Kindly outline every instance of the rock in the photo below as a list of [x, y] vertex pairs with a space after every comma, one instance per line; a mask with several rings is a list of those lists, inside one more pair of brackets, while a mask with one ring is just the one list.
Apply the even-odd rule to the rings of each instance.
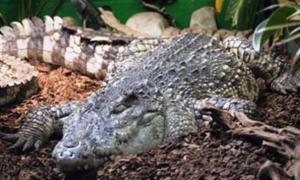
[[175, 27], [169, 27], [167, 28], [163, 31], [162, 36], [169, 37], [169, 36], [173, 36], [177, 35], [181, 33], [181, 30]]
[[77, 19], [73, 19], [75, 18], [68, 16], [66, 16], [62, 18], [63, 20], [63, 24], [67, 26], [77, 26], [80, 24], [75, 20]]
[[214, 15], [214, 9], [211, 7], [203, 7], [199, 9], [195, 11], [194, 11], [191, 17], [190, 24], [190, 28], [197, 28], [209, 30], [217, 30], [217, 27]]
[[149, 34], [151, 36], [156, 36], [154, 37], [161, 36], [163, 32], [169, 25], [167, 21], [163, 16], [158, 13], [152, 12], [143, 12], [134, 15], [127, 20], [126, 25], [131, 28], [137, 31]]

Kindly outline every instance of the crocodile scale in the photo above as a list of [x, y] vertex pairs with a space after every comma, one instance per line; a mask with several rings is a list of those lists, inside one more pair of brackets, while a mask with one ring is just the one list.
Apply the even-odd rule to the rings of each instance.
[[[115, 69], [115, 65], [116, 60], [120, 61], [131, 56], [136, 56], [166, 40], [155, 38], [139, 38], [127, 37], [107, 32], [94, 31], [87, 28], [83, 29], [78, 27], [69, 27], [64, 25], [62, 19], [57, 16], [53, 18], [46, 16], [44, 22], [35, 16], [31, 19], [25, 19], [21, 22], [12, 22], [10, 26], [4, 26], [0, 28], [0, 62], [5, 64], [8, 60], [11, 62], [9, 68], [0, 68], [0, 74], [11, 75], [10, 81], [6, 81], [7, 79], [0, 79], [0, 91], [11, 93], [1, 93], [0, 98], [0, 106], [7, 104], [16, 100], [20, 100], [27, 97], [37, 91], [38, 87], [38, 83], [33, 83], [36, 79], [36, 72], [26, 61], [20, 61], [20, 59], [27, 59], [33, 63], [37, 61], [63, 66], [101, 80], [105, 79], [107, 72], [112, 73]], [[12, 69], [19, 69], [18, 65], [26, 65], [23, 69], [27, 68], [28, 72], [18, 71]], [[17, 89], [21, 89], [20, 82], [22, 80], [22, 89], [29, 93], [23, 93]], [[21, 76], [26, 76], [26, 81], [21, 78]]]
[[37, 92], [38, 88], [37, 83], [37, 76], [38, 72], [27, 62], [23, 61], [19, 58], [15, 58], [15, 57], [3, 54], [4, 55], [0, 55], [0, 78], [1, 76], [0, 85], [0, 106], [10, 103], [17, 99], [18, 100], [25, 98]]

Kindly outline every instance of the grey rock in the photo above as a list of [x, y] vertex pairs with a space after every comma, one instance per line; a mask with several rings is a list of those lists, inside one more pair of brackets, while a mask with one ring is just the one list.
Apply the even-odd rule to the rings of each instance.
[[150, 35], [151, 36], [156, 37], [161, 36], [163, 32], [169, 25], [167, 21], [163, 16], [158, 13], [154, 12], [143, 12], [134, 15], [127, 20], [126, 25], [133, 29], [137, 31], [146, 33]]
[[211, 7], [203, 7], [199, 9], [195, 11], [194, 11], [191, 17], [190, 24], [190, 28], [197, 28], [214, 31], [215, 30], [217, 30], [217, 27], [214, 14], [214, 9]]

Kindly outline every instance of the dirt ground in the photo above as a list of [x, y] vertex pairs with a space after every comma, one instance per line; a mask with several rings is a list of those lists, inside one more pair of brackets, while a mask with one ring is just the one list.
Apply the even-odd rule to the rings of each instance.
[[[261, 164], [270, 159], [280, 163], [284, 165], [286, 160], [272, 151], [260, 146], [259, 142], [253, 142], [243, 139], [232, 137], [218, 128], [213, 129], [204, 129], [195, 134], [180, 138], [151, 151], [137, 155], [127, 156], [119, 156], [115, 161], [107, 163], [97, 171], [97, 179], [104, 179], [202, 179], [255, 179], [258, 170]], [[36, 95], [28, 99], [20, 104], [0, 109], [0, 130], [8, 132], [15, 132], [20, 125], [27, 112], [34, 107], [50, 104], [66, 102], [72, 100], [80, 100], [82, 99], [100, 87], [100, 82], [88, 78], [63, 68], [57, 68], [46, 65], [39, 65], [38, 70], [40, 71], [39, 80], [41, 91]], [[39, 150], [23, 154], [12, 153], [6, 150], [9, 147], [10, 143], [0, 140], [0, 179], [65, 179], [65, 175], [57, 169], [54, 161], [51, 157], [51, 150], [54, 146], [57, 140], [51, 139], [49, 143]], [[300, 113], [300, 98], [292, 95], [284, 96], [269, 92], [263, 92], [258, 103], [259, 109], [259, 120], [264, 121], [278, 127], [289, 125], [300, 127], [299, 119]]]

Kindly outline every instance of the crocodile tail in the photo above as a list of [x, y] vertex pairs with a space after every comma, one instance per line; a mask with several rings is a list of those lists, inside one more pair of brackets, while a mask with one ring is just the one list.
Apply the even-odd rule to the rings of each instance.
[[[57, 16], [52, 18], [46, 15], [44, 21], [34, 16], [32, 19], [23, 19], [22, 22], [12, 22], [10, 26], [4, 26], [0, 28], [0, 54], [6, 54], [21, 58], [25, 58], [62, 66], [76, 70], [84, 74], [95, 77], [98, 79], [105, 79], [106, 74], [109, 63], [117, 58], [119, 52], [123, 49], [122, 45], [127, 44], [126, 40], [120, 44], [118, 37], [114, 38], [110, 36], [112, 34], [77, 28], [70, 28], [63, 26], [63, 20]], [[112, 42], [112, 41], [118, 42], [116, 46]]]
[[62, 19], [57, 17], [53, 18], [53, 19], [47, 16], [45, 18], [45, 23], [40, 19], [36, 17], [29, 19], [27, 18], [22, 20], [22, 22], [12, 22], [10, 26], [4, 26], [0, 28], [1, 35], [0, 36], [0, 50], [1, 54], [7, 54], [18, 57], [23, 58], [29, 58], [35, 60], [47, 61], [47, 57], [44, 59], [44, 51], [48, 51], [51, 47], [49, 46], [45, 46], [45, 39], [44, 39], [47, 35], [54, 34], [59, 32], [62, 26]]

